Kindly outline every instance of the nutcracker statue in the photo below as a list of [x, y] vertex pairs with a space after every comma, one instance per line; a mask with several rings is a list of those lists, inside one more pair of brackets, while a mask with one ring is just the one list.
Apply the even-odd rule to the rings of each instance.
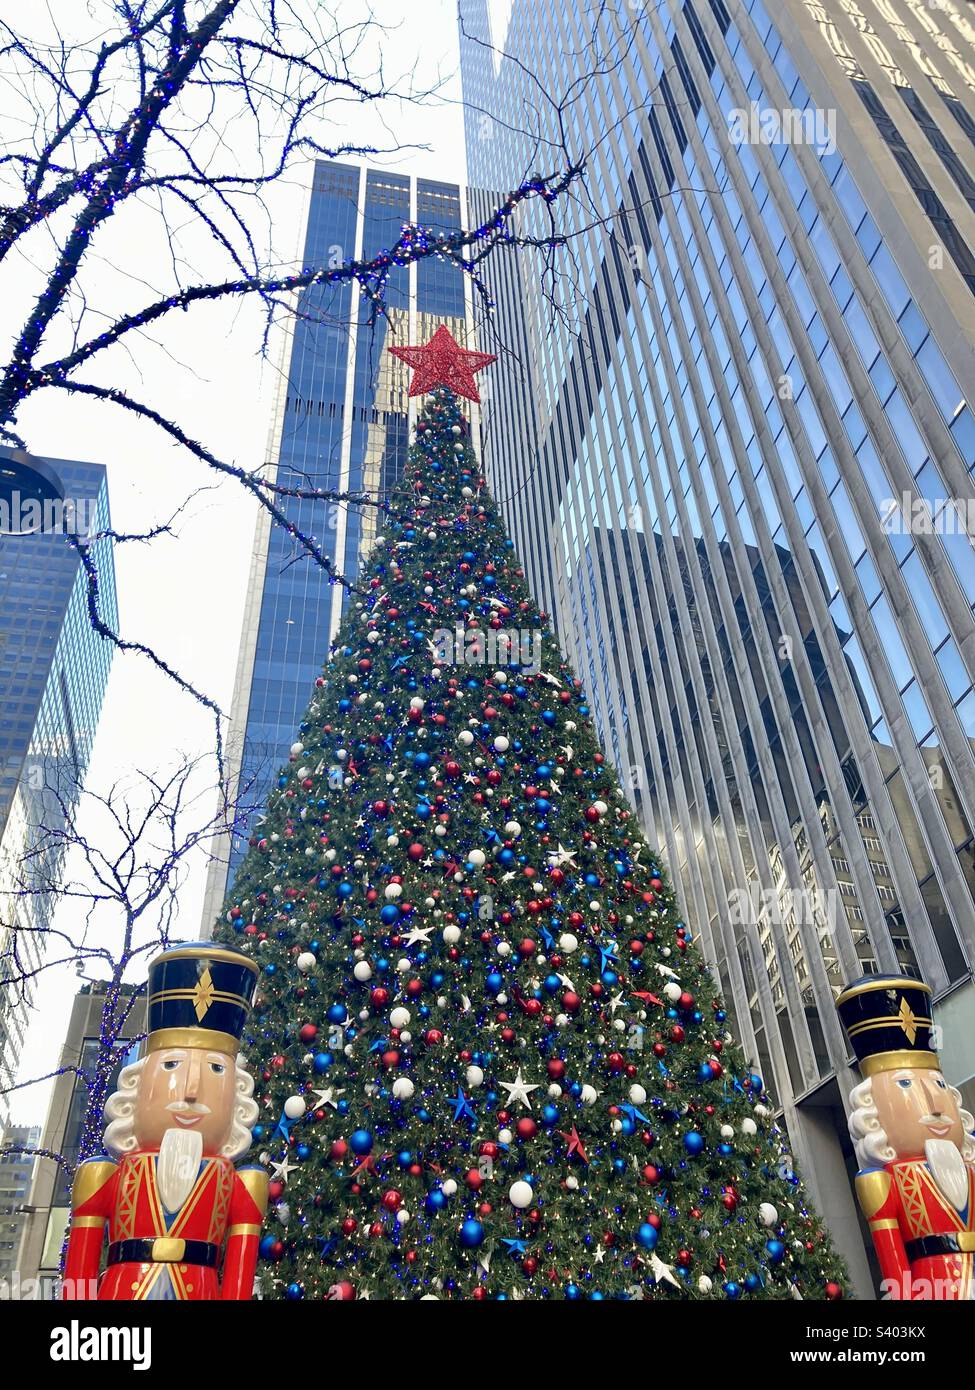
[[[117, 1090], [106, 1104], [105, 1148], [110, 1156], [83, 1161], [75, 1176], [63, 1296], [107, 1300], [171, 1300], [250, 1299], [268, 1190], [267, 1173], [258, 1166], [235, 1167], [234, 1161], [247, 1151], [258, 1112], [251, 1078], [236, 1055], [255, 989], [258, 968], [242, 954], [208, 943], [180, 945], [164, 951], [150, 964], [147, 991], [149, 1029], [144, 1056], [121, 1071]], [[98, 1281], [106, 1225], [108, 1234], [107, 1269]]]
[[918, 980], [897, 976], [870, 976], [853, 983], [835, 1001], [864, 1078], [851, 1092], [850, 1132], [861, 1169], [856, 1179], [857, 1197], [871, 1232], [882, 1275], [882, 1294], [895, 1300], [972, 1300], [975, 1250], [975, 1119], [960, 1106], [960, 1093], [946, 1082], [933, 1046], [930, 987]]

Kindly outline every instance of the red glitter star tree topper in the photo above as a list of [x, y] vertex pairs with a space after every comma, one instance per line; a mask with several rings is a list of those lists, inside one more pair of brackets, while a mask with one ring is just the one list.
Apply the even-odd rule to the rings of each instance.
[[410, 397], [424, 395], [437, 386], [446, 386], [456, 394], [480, 403], [480, 398], [473, 374], [496, 360], [495, 355], [467, 350], [458, 344], [446, 326], [441, 325], [428, 343], [422, 346], [390, 347], [389, 352], [415, 370], [408, 391]]

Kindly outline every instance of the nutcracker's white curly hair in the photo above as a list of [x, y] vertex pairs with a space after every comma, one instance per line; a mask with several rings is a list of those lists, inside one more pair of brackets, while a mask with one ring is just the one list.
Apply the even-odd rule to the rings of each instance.
[[[106, 1102], [104, 1114], [109, 1123], [102, 1138], [106, 1149], [119, 1156], [132, 1151], [137, 1145], [134, 1123], [139, 1078], [147, 1060], [145, 1056], [123, 1068], [119, 1075], [118, 1088]], [[235, 1061], [236, 1100], [231, 1131], [227, 1141], [221, 1150], [221, 1155], [234, 1161], [247, 1152], [251, 1144], [251, 1131], [258, 1118], [259, 1108], [253, 1097], [254, 1085], [253, 1079], [240, 1058]]]
[[[859, 1166], [862, 1170], [894, 1161], [897, 1155], [881, 1125], [877, 1108], [874, 1102], [871, 1080], [867, 1079], [856, 1086], [849, 1093], [851, 1108], [849, 1127]], [[975, 1117], [961, 1106], [961, 1094], [955, 1087], [948, 1086], [949, 1091], [959, 1105], [959, 1113], [964, 1134], [961, 1153], [966, 1162], [975, 1162]]]

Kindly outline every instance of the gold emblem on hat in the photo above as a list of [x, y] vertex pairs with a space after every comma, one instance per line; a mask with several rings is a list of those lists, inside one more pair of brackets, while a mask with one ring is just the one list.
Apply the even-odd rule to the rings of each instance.
[[916, 1017], [908, 1004], [906, 997], [902, 996], [897, 1016], [902, 1030], [905, 1034], [909, 1042], [913, 1047], [917, 1034], [918, 1021]]
[[194, 1006], [198, 1022], [202, 1021], [212, 1004], [216, 993], [216, 988], [212, 979], [209, 967], [207, 967], [199, 978], [191, 996]]

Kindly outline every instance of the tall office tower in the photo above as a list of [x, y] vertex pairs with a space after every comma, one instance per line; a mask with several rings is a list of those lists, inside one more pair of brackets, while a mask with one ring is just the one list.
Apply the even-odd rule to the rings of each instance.
[[[103, 980], [85, 983], [74, 998], [43, 1130], [37, 1132], [42, 1153], [60, 1155], [71, 1168], [77, 1163], [88, 1103], [88, 1089], [83, 1077], [92, 1075], [101, 1047], [101, 1018], [107, 986]], [[37, 1157], [26, 1203], [16, 1264], [22, 1286], [29, 1280], [38, 1281], [38, 1295], [48, 1300], [57, 1296], [62, 1248], [70, 1213], [71, 1173], [49, 1157]], [[146, 1027], [145, 996], [135, 999], [116, 1044], [117, 1060], [110, 1085], [113, 1091], [121, 1067], [137, 1059]], [[122, 985], [122, 993], [130, 998], [141, 987]]]
[[[268, 451], [269, 475], [286, 486], [332, 488], [384, 497], [398, 477], [407, 453], [410, 410], [408, 399], [409, 369], [385, 350], [389, 345], [426, 342], [443, 323], [461, 343], [471, 335], [470, 282], [456, 267], [435, 257], [391, 274], [388, 284], [388, 317], [369, 327], [370, 304], [348, 285], [318, 285], [304, 291], [286, 349]], [[259, 806], [288, 753], [312, 689], [340, 621], [347, 592], [329, 582], [322, 569], [306, 557], [292, 537], [261, 515], [254, 545], [231, 716], [229, 767], [232, 798], [240, 807]], [[303, 265], [374, 256], [394, 244], [407, 221], [448, 232], [467, 225], [466, 192], [461, 186], [375, 169], [322, 161], [315, 163], [301, 258]], [[322, 503], [298, 500], [280, 504], [302, 533], [313, 534], [344, 575], [352, 578], [376, 534], [376, 512], [335, 507], [322, 533]], [[240, 815], [228, 833], [214, 839], [201, 930], [208, 936], [257, 817]]]
[[[35, 1161], [30, 1152], [37, 1146], [40, 1135], [39, 1127], [9, 1125], [0, 1132], [0, 1297], [11, 1297], [9, 1290], [18, 1269], [17, 1260], [26, 1216], [24, 1208], [27, 1204]], [[28, 1150], [24, 1154], [15, 1150]]]
[[[86, 774], [113, 653], [112, 643], [94, 633], [87, 612], [87, 584], [77, 553], [58, 530], [26, 535], [0, 536], [0, 1124], [8, 1114], [8, 1089], [15, 1075], [30, 1014], [33, 985], [3, 987], [3, 980], [35, 971], [43, 956], [42, 930], [48, 926], [52, 905], [47, 896], [16, 893], [18, 883], [41, 886], [55, 879], [59, 862], [54, 854], [37, 855], [39, 826], [57, 830], [75, 806]], [[49, 458], [70, 507], [70, 524], [80, 532], [99, 533], [111, 526], [106, 473], [101, 465]], [[109, 627], [118, 627], [112, 542], [105, 537], [93, 541], [90, 552], [98, 569], [100, 614]], [[17, 928], [17, 959], [11, 957], [11, 928]]]
[[[866, 972], [908, 970], [931, 982], [945, 1038], [944, 1067], [971, 1107], [975, 1086], [975, 689], [974, 414], [962, 391], [975, 381], [975, 31], [969, 9], [955, 0], [776, 0], [659, 0], [646, 4], [514, 5], [462, 0], [461, 53], [471, 185], [504, 188], [527, 170], [559, 162], [556, 119], [563, 119], [571, 154], [589, 151], [587, 200], [559, 209], [577, 231], [563, 317], [552, 318], [543, 286], [516, 257], [491, 264], [503, 334], [524, 320], [523, 370], [505, 373], [483, 424], [485, 462], [539, 597], [549, 605], [648, 831], [667, 854], [691, 922], [715, 966], [742, 1042], [764, 1072], [861, 1290], [874, 1288], [849, 1191], [844, 1095], [854, 1079], [832, 1003], [839, 986]], [[555, 98], [573, 88], [561, 112], [539, 99], [524, 63]], [[594, 34], [608, 61], [591, 61]]]

